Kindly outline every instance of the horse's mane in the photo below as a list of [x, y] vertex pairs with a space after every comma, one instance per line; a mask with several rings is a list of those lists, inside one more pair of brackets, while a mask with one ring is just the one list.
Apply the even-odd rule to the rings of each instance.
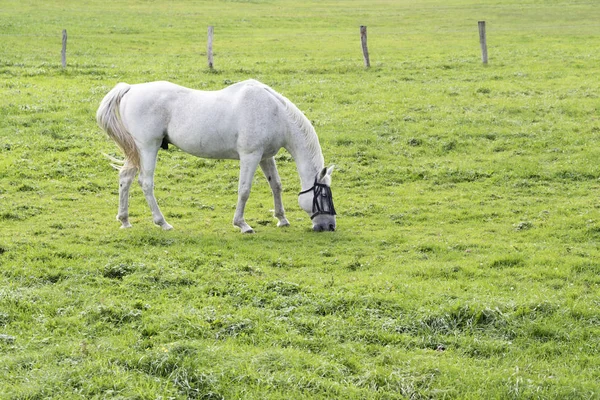
[[279, 101], [283, 104], [292, 124], [298, 127], [304, 138], [307, 148], [310, 153], [311, 159], [318, 170], [322, 169], [324, 165], [324, 160], [318, 137], [314, 128], [306, 116], [288, 99], [268, 86], [258, 82], [259, 81], [253, 81], [259, 84]]

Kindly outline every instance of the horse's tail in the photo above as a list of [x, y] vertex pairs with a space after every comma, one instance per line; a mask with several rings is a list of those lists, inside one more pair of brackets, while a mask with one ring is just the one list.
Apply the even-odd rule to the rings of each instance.
[[125, 94], [130, 90], [131, 86], [125, 83], [119, 83], [103, 98], [97, 112], [96, 117], [98, 125], [106, 132], [110, 138], [114, 140], [123, 151], [126, 159], [125, 168], [129, 168], [134, 167], [140, 169], [140, 157], [138, 149], [132, 136], [125, 127], [122, 121], [119, 110], [121, 101]]

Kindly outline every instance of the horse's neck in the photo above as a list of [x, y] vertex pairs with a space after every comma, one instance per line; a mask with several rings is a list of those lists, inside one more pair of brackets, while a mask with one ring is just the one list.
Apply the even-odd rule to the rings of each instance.
[[295, 141], [294, 145], [288, 147], [287, 149], [295, 160], [298, 172], [301, 182], [302, 191], [309, 189], [314, 185], [315, 178], [318, 172], [322, 170], [324, 166], [324, 162], [319, 142], [313, 143], [311, 148], [306, 142], [300, 141]]

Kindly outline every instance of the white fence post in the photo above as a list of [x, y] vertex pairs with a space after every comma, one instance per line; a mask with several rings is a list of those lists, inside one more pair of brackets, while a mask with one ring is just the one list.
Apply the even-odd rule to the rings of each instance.
[[67, 37], [67, 30], [65, 29], [63, 29], [62, 34], [62, 48], [61, 55], [62, 67], [65, 68], [66, 68], [66, 57]]
[[208, 30], [208, 40], [207, 49], [208, 65], [209, 69], [213, 69], [213, 41], [214, 27], [209, 25]]
[[362, 47], [364, 60], [365, 67], [370, 67], [370, 63], [368, 50], [367, 43], [367, 27], [365, 26], [361, 26], [360, 28], [361, 40]]
[[479, 33], [480, 42], [482, 54], [482, 60], [483, 64], [487, 64], [488, 62], [488, 54], [486, 38], [485, 21], [478, 21]]

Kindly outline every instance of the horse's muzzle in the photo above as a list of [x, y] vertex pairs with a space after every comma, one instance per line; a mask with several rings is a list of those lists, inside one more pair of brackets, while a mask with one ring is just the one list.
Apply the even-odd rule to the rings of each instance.
[[316, 232], [331, 231], [335, 231], [336, 229], [335, 225], [331, 223], [329, 224], [317, 224], [313, 225], [313, 230]]

